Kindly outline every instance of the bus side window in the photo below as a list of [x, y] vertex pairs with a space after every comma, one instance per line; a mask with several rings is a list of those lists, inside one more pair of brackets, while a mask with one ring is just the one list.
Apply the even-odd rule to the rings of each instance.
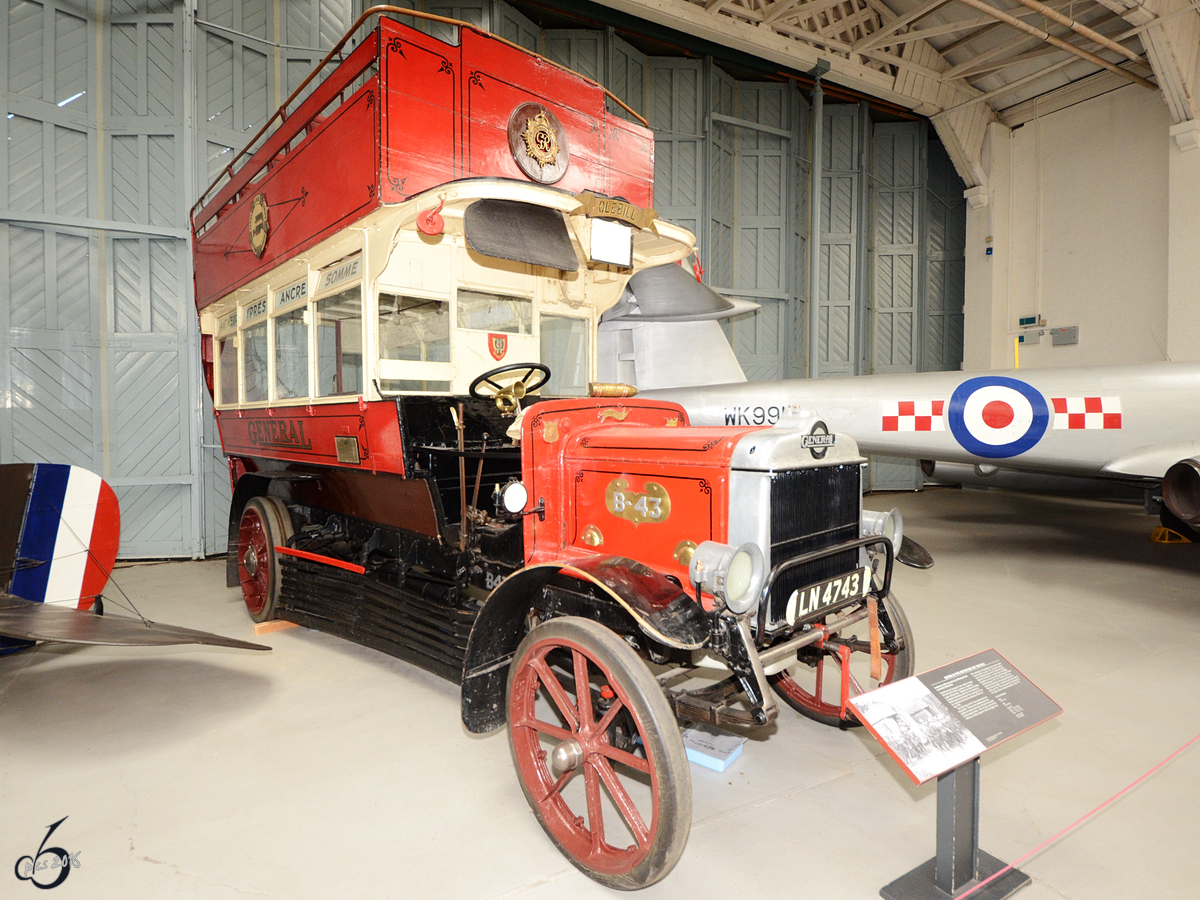
[[445, 301], [380, 293], [379, 298], [380, 359], [450, 362], [450, 326], [449, 303]]
[[217, 405], [229, 405], [238, 403], [238, 370], [237, 337], [235, 332], [218, 339], [218, 359], [219, 373]]
[[589, 378], [589, 320], [580, 318], [548, 315], [544, 313], [540, 317], [540, 360], [551, 369], [551, 377], [542, 392], [544, 396], [557, 396], [561, 397], [586, 396]]
[[243, 332], [243, 365], [244, 403], [258, 402], [267, 400], [268, 370], [267, 325], [265, 321], [247, 328]]
[[363, 325], [361, 292], [360, 285], [356, 285], [319, 300], [315, 305], [316, 315], [318, 378], [317, 396], [330, 396], [361, 393], [363, 389]]
[[308, 396], [308, 328], [306, 318], [307, 306], [301, 306], [290, 311], [277, 315], [274, 319], [276, 357], [275, 361], [276, 383], [276, 399], [288, 399]]

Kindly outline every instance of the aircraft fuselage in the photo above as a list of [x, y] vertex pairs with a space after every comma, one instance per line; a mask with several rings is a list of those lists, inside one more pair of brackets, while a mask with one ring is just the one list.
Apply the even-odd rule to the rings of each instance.
[[1159, 363], [978, 373], [942, 372], [732, 384], [650, 391], [642, 395], [681, 403], [696, 425], [772, 424], [792, 410], [810, 410], [823, 417], [831, 431], [851, 433], [864, 452], [1057, 474], [1137, 480], [1159, 480], [1176, 461], [1200, 455], [1197, 423], [1200, 419], [1200, 363]]

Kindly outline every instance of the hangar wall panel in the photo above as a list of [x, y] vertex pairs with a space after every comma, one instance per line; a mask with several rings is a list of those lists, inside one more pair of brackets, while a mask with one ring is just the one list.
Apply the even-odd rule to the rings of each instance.
[[[872, 151], [872, 176], [874, 221], [873, 272], [873, 372], [877, 374], [909, 373], [919, 371], [924, 308], [921, 299], [926, 290], [926, 254], [923, 239], [928, 232], [925, 197], [926, 164], [926, 129], [923, 122], [875, 124]], [[922, 487], [922, 474], [916, 461], [873, 455], [867, 474], [872, 490], [913, 490]]]
[[808, 122], [800, 116], [800, 95], [789, 84], [738, 82], [736, 92], [736, 119], [744, 124], [734, 128], [736, 145], [734, 278], [728, 294], [760, 303], [760, 310], [732, 321], [730, 331], [735, 352], [749, 380], [777, 380], [794, 376], [799, 370], [800, 331], [799, 274], [794, 242], [798, 224], [796, 217], [801, 211], [794, 199], [796, 187], [794, 148], [801, 143], [799, 129]]
[[[700, 238], [705, 215], [706, 193], [706, 170], [704, 63], [699, 60], [651, 57], [646, 115], [655, 134], [655, 207], [663, 217], [690, 229]], [[707, 255], [707, 246], [700, 246], [702, 258]]]
[[919, 298], [925, 287], [924, 267], [925, 255], [921, 242], [925, 209], [925, 144], [923, 123], [876, 124], [873, 159], [875, 227], [874, 260], [874, 373], [881, 374], [916, 372], [919, 365]]
[[963, 184], [940, 141], [930, 141], [927, 147], [927, 179], [925, 193], [926, 222], [925, 303], [922, 328], [925, 340], [921, 349], [921, 371], [950, 371], [962, 368], [963, 352], [963, 311], [965, 292], [966, 202], [963, 196]]
[[833, 377], [860, 374], [865, 350], [860, 333], [863, 315], [860, 293], [862, 259], [865, 255], [861, 230], [865, 201], [865, 182], [862, 164], [866, 154], [869, 126], [863, 110], [857, 105], [836, 104], [824, 107], [820, 274], [820, 377]]

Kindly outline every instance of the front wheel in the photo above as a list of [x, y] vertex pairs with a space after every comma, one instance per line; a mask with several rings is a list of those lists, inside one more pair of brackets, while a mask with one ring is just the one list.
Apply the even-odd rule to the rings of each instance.
[[690, 829], [692, 796], [688, 764], [679, 728], [660, 686], [634, 651], [612, 631], [590, 620], [563, 616], [538, 625], [522, 641], [510, 669], [508, 683], [508, 723], [515, 765], [525, 796], [546, 833], [577, 868], [607, 887], [629, 890], [650, 886], [670, 872], [682, 853]]
[[[850, 696], [872, 689], [870, 678], [870, 639], [862, 640], [853, 635], [843, 636], [839, 634], [826, 641], [824, 648], [808, 647], [802, 649], [796, 662], [770, 678], [773, 689], [782, 700], [802, 715], [831, 726], [854, 727], [861, 724], [848, 709], [844, 719], [841, 714], [843, 681], [847, 682]], [[910, 676], [914, 671], [915, 653], [910, 625], [898, 601], [890, 594], [880, 603], [879, 616], [881, 632], [882, 677], [879, 687]], [[843, 679], [843, 659], [849, 659], [849, 679]]]

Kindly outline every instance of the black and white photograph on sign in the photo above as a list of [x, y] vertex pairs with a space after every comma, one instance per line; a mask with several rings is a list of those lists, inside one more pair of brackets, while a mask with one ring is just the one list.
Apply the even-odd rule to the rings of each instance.
[[851, 703], [859, 716], [880, 741], [896, 758], [918, 784], [922, 783], [982, 753], [986, 748], [920, 680], [908, 678], [855, 698]]

